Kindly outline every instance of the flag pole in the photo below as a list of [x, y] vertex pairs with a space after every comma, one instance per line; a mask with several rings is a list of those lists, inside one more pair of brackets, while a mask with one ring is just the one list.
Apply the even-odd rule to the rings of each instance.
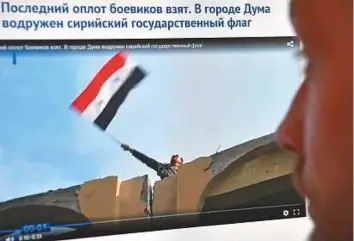
[[108, 134], [109, 137], [116, 143], [120, 145], [124, 144], [123, 143], [113, 136], [114, 135]]

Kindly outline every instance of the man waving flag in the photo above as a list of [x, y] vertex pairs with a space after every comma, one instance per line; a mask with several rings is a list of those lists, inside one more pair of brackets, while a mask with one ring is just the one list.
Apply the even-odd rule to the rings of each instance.
[[105, 131], [115, 116], [120, 106], [121, 106], [132, 89], [137, 86], [146, 75], [146, 74], [136, 63], [135, 64], [125, 52], [119, 52], [105, 64], [102, 68], [96, 75], [86, 88], [77, 98], [72, 104], [71, 108], [95, 123], [101, 130]]

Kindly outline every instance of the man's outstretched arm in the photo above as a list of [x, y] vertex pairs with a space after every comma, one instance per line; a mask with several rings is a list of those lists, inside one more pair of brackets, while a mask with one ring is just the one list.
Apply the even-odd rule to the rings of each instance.
[[136, 158], [149, 167], [156, 171], [158, 171], [161, 164], [162, 163], [160, 163], [154, 159], [149, 157], [142, 153], [136, 150], [125, 144], [122, 144], [121, 146], [123, 150], [128, 151]]

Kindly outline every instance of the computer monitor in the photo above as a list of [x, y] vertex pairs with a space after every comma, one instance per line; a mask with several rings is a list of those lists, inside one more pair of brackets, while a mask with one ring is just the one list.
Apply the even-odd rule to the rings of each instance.
[[[192, 4], [176, 7], [104, 5], [87, 6], [82, 2], [76, 4], [38, 5], [2, 2], [1, 9], [9, 19], [2, 20], [2, 31], [8, 31], [17, 37], [4, 37], [0, 44], [0, 110], [3, 114], [0, 125], [0, 181], [0, 237], [6, 241], [39, 240], [61, 240], [193, 227], [304, 217], [306, 213], [305, 202], [292, 185], [291, 177], [296, 155], [279, 147], [276, 142], [274, 133], [301, 82], [299, 61], [295, 56], [300, 44], [294, 36], [281, 34], [246, 34], [242, 31], [260, 23], [247, 18], [230, 21], [218, 20], [139, 20], [139, 15], [131, 24], [140, 29], [147, 28], [146, 33], [133, 37], [133, 31], [114, 40], [114, 28], [122, 27], [126, 20], [86, 20], [83, 16], [85, 11], [94, 15], [108, 11], [112, 14], [138, 12], [158, 13], [160, 8], [170, 12], [208, 9], [209, 13], [231, 14], [239, 12], [238, 7], [217, 7]], [[43, 19], [39, 21], [17, 19], [9, 13], [34, 10], [45, 12], [67, 10], [77, 14], [77, 19], [53, 17], [53, 22]], [[277, 6], [252, 6], [248, 2], [243, 10], [251, 16], [253, 10], [277, 14]], [[31, 31], [41, 26], [49, 33], [55, 33], [55, 27], [65, 26], [70, 29], [60, 35], [45, 35]], [[239, 28], [240, 35], [220, 30], [222, 23], [230, 29]], [[22, 28], [30, 32], [24, 38], [17, 34]], [[188, 37], [177, 30], [187, 25], [191, 27], [185, 30]], [[198, 32], [198, 27], [209, 27], [209, 32]], [[93, 38], [92, 26], [101, 27]], [[212, 25], [217, 30], [209, 37]], [[164, 28], [176, 28], [160, 32]], [[153, 36], [151, 28], [156, 28]]]

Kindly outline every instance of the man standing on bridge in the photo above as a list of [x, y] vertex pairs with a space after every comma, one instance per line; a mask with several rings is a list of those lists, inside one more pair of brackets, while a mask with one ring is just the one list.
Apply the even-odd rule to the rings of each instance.
[[124, 151], [128, 151], [136, 158], [149, 167], [156, 171], [158, 176], [162, 179], [176, 175], [178, 171], [179, 166], [183, 164], [183, 158], [181, 157], [177, 154], [173, 155], [170, 160], [170, 163], [161, 163], [155, 160], [136, 150], [125, 144], [120, 145]]

